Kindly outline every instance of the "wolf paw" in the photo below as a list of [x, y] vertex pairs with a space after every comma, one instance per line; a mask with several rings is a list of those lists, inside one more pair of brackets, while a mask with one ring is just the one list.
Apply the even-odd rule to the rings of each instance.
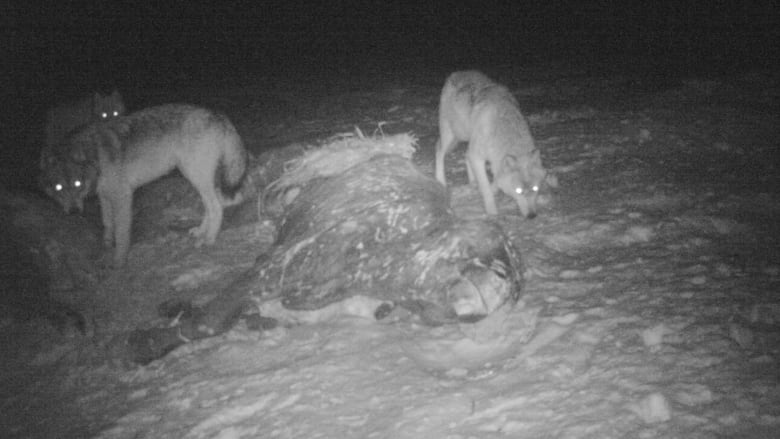
[[214, 244], [216, 241], [216, 236], [212, 236], [207, 232], [201, 231], [200, 228], [194, 228], [190, 230], [189, 234], [194, 238], [195, 242], [194, 246], [197, 248]]
[[97, 269], [102, 270], [109, 270], [114, 268], [114, 258], [113, 251], [104, 251], [94, 262]]
[[190, 236], [194, 237], [199, 246], [205, 243], [206, 231], [207, 228], [202, 225], [191, 228], [188, 232]]
[[113, 232], [109, 231], [103, 233], [103, 244], [104, 248], [108, 248], [109, 249], [113, 247], [114, 245], [114, 236]]

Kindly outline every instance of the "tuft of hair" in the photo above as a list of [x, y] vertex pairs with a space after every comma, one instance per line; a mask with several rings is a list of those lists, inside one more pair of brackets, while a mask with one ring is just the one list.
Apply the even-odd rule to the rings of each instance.
[[221, 193], [231, 199], [235, 197], [243, 185], [246, 177], [248, 154], [244, 146], [242, 138], [238, 134], [236, 130], [223, 115], [223, 119], [221, 124], [224, 130], [222, 137], [223, 147], [222, 152], [215, 175], [215, 182]]
[[233, 199], [242, 187], [246, 177], [246, 172], [242, 172], [237, 180], [235, 177], [235, 166], [231, 167], [225, 160], [221, 160], [218, 164], [216, 172], [216, 178], [215, 178], [221, 193], [229, 199]]
[[366, 161], [377, 155], [388, 154], [399, 155], [407, 159], [411, 158], [416, 149], [417, 139], [412, 133], [402, 133], [388, 136], [383, 134], [367, 137], [356, 127], [355, 132], [337, 134], [324, 141], [321, 146], [310, 149], [301, 156], [290, 160], [284, 164], [284, 173], [280, 178], [268, 185], [266, 193], [283, 191], [294, 186], [299, 186], [315, 178], [338, 175], [350, 168]]

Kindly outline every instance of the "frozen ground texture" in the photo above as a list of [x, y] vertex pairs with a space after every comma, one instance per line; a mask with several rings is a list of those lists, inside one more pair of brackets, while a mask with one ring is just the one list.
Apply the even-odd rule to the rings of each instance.
[[[478, 333], [469, 325], [432, 328], [419, 325], [410, 316], [396, 316], [379, 323], [349, 316], [321, 323], [254, 332], [240, 326], [219, 337], [190, 344], [147, 366], [126, 369], [85, 354], [90, 342], [64, 341], [40, 354], [15, 378], [26, 386], [4, 394], [0, 407], [4, 437], [191, 438], [678, 438], [776, 438], [780, 429], [780, 191], [778, 148], [778, 82], [767, 75], [754, 74], [718, 80], [690, 80], [654, 87], [621, 79], [574, 78], [547, 82], [517, 80], [512, 84], [539, 145], [545, 165], [558, 175], [560, 189], [548, 195], [538, 218], [523, 221], [508, 200], [503, 198], [500, 221], [524, 254], [527, 285], [520, 305], [484, 324]], [[174, 296], [208, 299], [220, 283], [214, 279], [242, 271], [268, 243], [254, 224], [226, 229], [214, 248], [195, 250], [186, 239], [168, 236], [135, 244], [127, 271], [106, 277], [96, 293], [94, 340], [153, 320], [156, 303]], [[357, 126], [369, 134], [379, 125], [387, 133], [414, 131], [421, 139], [414, 161], [431, 174], [439, 85], [376, 83], [289, 99], [302, 109], [297, 116], [260, 130], [251, 103], [264, 99], [252, 89], [208, 95], [205, 99], [232, 110], [250, 145], [287, 138], [325, 136]], [[447, 158], [455, 211], [464, 216], [482, 215], [477, 190], [467, 188], [461, 150]]]

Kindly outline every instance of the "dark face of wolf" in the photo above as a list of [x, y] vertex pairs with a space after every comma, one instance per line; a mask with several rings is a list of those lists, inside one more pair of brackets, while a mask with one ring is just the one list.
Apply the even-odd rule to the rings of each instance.
[[126, 111], [122, 97], [117, 90], [107, 96], [100, 93], [95, 93], [93, 100], [93, 113], [97, 120], [103, 120], [124, 115]]
[[521, 214], [528, 219], [533, 219], [537, 213], [537, 199], [547, 174], [541, 163], [538, 149], [525, 156], [519, 157], [508, 155], [503, 159], [500, 171], [495, 178], [495, 184], [500, 190], [514, 199], [517, 203]]
[[84, 199], [93, 192], [96, 178], [96, 174], [91, 166], [71, 161], [66, 161], [55, 158], [48, 158], [43, 166], [41, 177], [41, 183], [45, 192], [62, 206], [66, 214], [76, 211], [80, 213], [83, 209]]

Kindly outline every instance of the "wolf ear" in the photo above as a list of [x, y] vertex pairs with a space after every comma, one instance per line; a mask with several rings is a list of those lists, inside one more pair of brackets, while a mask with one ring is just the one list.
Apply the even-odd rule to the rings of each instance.
[[53, 165], [56, 160], [56, 157], [48, 149], [44, 149], [41, 154], [40, 165], [40, 169], [44, 170]]
[[71, 148], [70, 155], [71, 159], [77, 162], [78, 163], [82, 163], [86, 161], [87, 159], [85, 152], [84, 153], [84, 148], [81, 147]]
[[105, 96], [106, 101], [110, 102], [114, 105], [122, 101], [122, 97], [120, 93], [119, 93], [117, 89], [114, 89], [111, 93]]
[[542, 165], [541, 164], [540, 152], [539, 149], [534, 149], [530, 154], [529, 160], [530, 158], [530, 163]]
[[507, 167], [508, 168], [516, 168], [519, 166], [519, 162], [517, 158], [513, 155], [507, 155], [503, 157], [502, 162], [503, 166]]
[[555, 174], [548, 172], [545, 177], [545, 183], [551, 188], [558, 188], [559, 186], [557, 177]]

